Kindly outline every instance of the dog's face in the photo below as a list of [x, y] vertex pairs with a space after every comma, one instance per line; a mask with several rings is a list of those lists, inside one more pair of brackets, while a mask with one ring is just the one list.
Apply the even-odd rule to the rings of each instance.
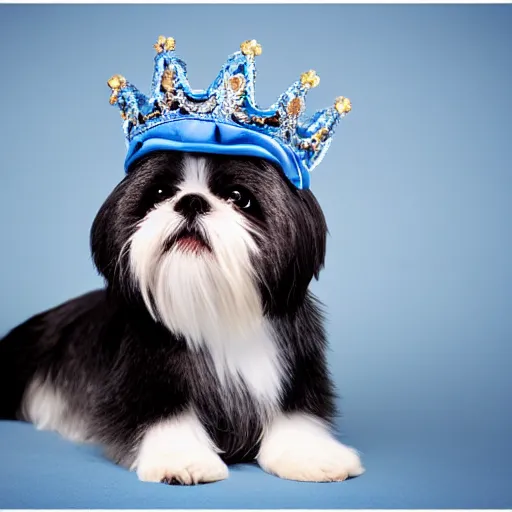
[[[321, 209], [311, 192], [298, 190], [289, 183], [279, 169], [260, 159], [163, 151], [150, 154], [134, 164], [125, 178], [113, 191], [100, 210], [94, 222], [91, 234], [91, 245], [96, 266], [107, 280], [109, 287], [128, 299], [141, 299], [153, 317], [175, 332], [181, 332], [186, 324], [189, 339], [199, 339], [202, 335], [200, 324], [211, 318], [210, 333], [219, 319], [230, 318], [230, 324], [246, 324], [250, 319], [263, 313], [277, 315], [291, 313], [302, 302], [311, 279], [319, 273], [324, 261], [326, 237], [326, 224]], [[195, 330], [191, 319], [194, 315], [201, 320]]]

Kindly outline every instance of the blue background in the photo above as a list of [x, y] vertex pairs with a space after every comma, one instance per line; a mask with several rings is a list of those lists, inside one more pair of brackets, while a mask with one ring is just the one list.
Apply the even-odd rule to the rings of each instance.
[[300, 73], [314, 67], [323, 81], [308, 97], [310, 111], [327, 106], [339, 93], [352, 98], [354, 110], [342, 123], [325, 161], [312, 175], [312, 187], [325, 211], [330, 228], [327, 267], [313, 289], [328, 306], [332, 369], [343, 400], [342, 439], [362, 450], [367, 474], [340, 484], [301, 484], [270, 477], [254, 466], [233, 467], [229, 481], [195, 488], [178, 488], [139, 483], [134, 475], [105, 461], [93, 447], [80, 447], [22, 424], [0, 423], [0, 507], [331, 507], [484, 508], [512, 506], [512, 249], [511, 236], [512, 146], [512, 6], [349, 6], [343, 5], [263, 6], [0, 6], [0, 47], [2, 114], [0, 125], [0, 266], [0, 331], [4, 332], [33, 314], [102, 284], [89, 257], [88, 232], [96, 211], [123, 174], [124, 144], [118, 111], [108, 105], [109, 91], [105, 82], [113, 73], [121, 73], [145, 91], [150, 87], [154, 41], [160, 33], [176, 37], [178, 53], [187, 61], [193, 88], [207, 87], [225, 59], [244, 39], [257, 38], [264, 47], [258, 62], [257, 101], [268, 106]]

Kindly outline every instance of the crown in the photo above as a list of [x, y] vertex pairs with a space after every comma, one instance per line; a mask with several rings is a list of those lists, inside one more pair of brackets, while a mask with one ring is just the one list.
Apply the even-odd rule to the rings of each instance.
[[163, 149], [261, 157], [280, 166], [289, 180], [299, 189], [309, 188], [310, 172], [320, 163], [329, 147], [337, 124], [351, 109], [351, 102], [345, 97], [338, 97], [331, 107], [317, 112], [305, 120], [305, 99], [309, 90], [318, 86], [320, 79], [314, 70], [307, 71], [280, 96], [275, 104], [265, 110], [260, 109], [255, 102], [255, 58], [262, 53], [261, 45], [255, 40], [244, 41], [240, 46], [240, 50], [229, 57], [214, 81], [206, 90], [194, 90], [190, 88], [185, 64], [175, 53], [175, 39], [160, 36], [154, 47], [156, 51], [150, 97], [146, 96], [120, 75], [115, 75], [107, 82], [111, 90], [110, 103], [120, 108], [128, 150], [125, 161], [126, 172], [135, 160], [152, 151]]

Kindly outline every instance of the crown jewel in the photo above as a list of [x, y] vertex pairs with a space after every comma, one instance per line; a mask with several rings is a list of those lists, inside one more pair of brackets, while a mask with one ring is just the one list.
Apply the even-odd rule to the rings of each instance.
[[256, 73], [254, 58], [262, 53], [261, 45], [255, 40], [244, 41], [240, 46], [240, 50], [229, 57], [214, 81], [206, 90], [198, 91], [190, 89], [185, 62], [175, 55], [175, 39], [160, 36], [154, 46], [156, 53], [150, 96], [146, 96], [120, 75], [115, 75], [107, 82], [111, 90], [110, 103], [118, 106], [121, 112], [128, 149], [125, 164], [126, 171], [133, 161], [151, 151], [166, 149], [263, 157], [279, 165], [292, 183], [298, 188], [309, 188], [309, 173], [320, 163], [330, 145], [337, 122], [351, 110], [350, 101], [344, 97], [337, 98], [332, 106], [304, 120], [305, 98], [309, 90], [319, 85], [320, 79], [314, 70], [307, 71], [280, 96], [275, 104], [265, 110], [260, 109], [255, 102], [254, 93]]

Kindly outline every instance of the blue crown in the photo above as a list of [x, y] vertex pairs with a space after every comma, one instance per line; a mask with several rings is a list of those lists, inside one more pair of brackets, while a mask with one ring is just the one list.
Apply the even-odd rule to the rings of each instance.
[[120, 107], [128, 149], [125, 162], [126, 172], [135, 160], [150, 152], [161, 149], [261, 157], [280, 166], [289, 180], [299, 189], [309, 189], [309, 174], [320, 162], [328, 149], [338, 121], [352, 109], [348, 98], [339, 97], [330, 108], [319, 111], [308, 119], [301, 119], [305, 109], [305, 97], [309, 90], [317, 86], [320, 80], [315, 71], [305, 72], [268, 110], [262, 110], [255, 104], [254, 93], [256, 72], [255, 57], [261, 54], [261, 46], [254, 40], [243, 42], [239, 51], [230, 56], [209, 88], [203, 91], [192, 90], [189, 85], [185, 63], [175, 55], [175, 39], [160, 36], [154, 47], [157, 51], [150, 97], [146, 96], [119, 74], [114, 76], [107, 82], [112, 91], [110, 103]]

